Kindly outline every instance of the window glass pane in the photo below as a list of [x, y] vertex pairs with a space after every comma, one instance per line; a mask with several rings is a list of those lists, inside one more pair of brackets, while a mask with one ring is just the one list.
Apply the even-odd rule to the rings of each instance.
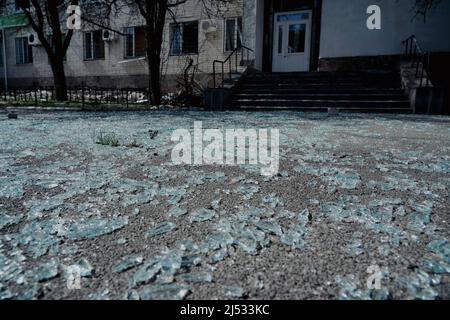
[[307, 20], [309, 19], [309, 13], [296, 13], [294, 14], [289, 14], [279, 15], [277, 19], [278, 22], [292, 21]]
[[21, 57], [22, 54], [21, 51], [20, 39], [18, 38], [16, 38], [15, 41], [15, 48], [16, 60], [16, 64], [20, 64], [22, 60]]
[[16, 60], [16, 64], [22, 64], [31, 63], [32, 61], [32, 46], [29, 46], [27, 37], [21, 37], [15, 39], [15, 46]]
[[236, 24], [236, 20], [234, 19], [227, 19], [225, 23], [225, 51], [232, 51], [235, 49], [235, 45], [236, 27], [235, 29]]
[[26, 58], [26, 62], [24, 63], [32, 63], [33, 61], [32, 47], [33, 48], [31, 45], [28, 45], [28, 42], [27, 38], [25, 38], [26, 42], [25, 41], [26, 45], [27, 53]]
[[303, 53], [305, 50], [305, 41], [306, 25], [304, 24], [291, 24], [293, 25], [289, 25], [289, 30], [288, 51], [290, 53]]
[[85, 35], [84, 44], [85, 58], [86, 60], [91, 59], [93, 58], [92, 51], [92, 33], [90, 32], [86, 32]]
[[0, 66], [3, 67], [3, 59], [4, 61], [3, 54], [3, 48], [2, 44], [3, 42], [3, 38], [2, 38], [3, 36], [1, 32], [0, 35]]
[[101, 30], [97, 30], [92, 33], [93, 37], [93, 41], [94, 45], [93, 44], [94, 51], [93, 58], [96, 59], [103, 59], [104, 57], [104, 42], [102, 39], [102, 32]]
[[182, 40], [182, 50], [183, 54], [194, 54], [198, 53], [198, 22], [197, 21], [193, 22], [183, 23]]
[[242, 45], [242, 19], [240, 16], [238, 19], [237, 40], [237, 47], [241, 47]]
[[136, 27], [135, 30], [135, 57], [142, 57], [146, 55], [146, 45], [145, 32], [145, 28], [143, 27]]
[[125, 28], [125, 57], [133, 57], [134, 55], [134, 43], [133, 45], [134, 39], [134, 28]]
[[278, 53], [281, 54], [282, 54], [283, 35], [283, 26], [281, 25], [279, 25], [278, 36]]
[[181, 53], [181, 26], [179, 25], [172, 24], [171, 27], [171, 50], [171, 54], [176, 55], [182, 54]]

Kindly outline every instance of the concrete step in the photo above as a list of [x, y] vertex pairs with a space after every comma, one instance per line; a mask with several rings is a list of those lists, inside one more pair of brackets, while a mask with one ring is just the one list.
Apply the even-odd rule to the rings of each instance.
[[398, 100], [407, 101], [407, 99], [403, 92], [401, 93], [390, 94], [382, 93], [322, 93], [318, 94], [314, 93], [298, 93], [300, 94], [291, 93], [287, 94], [283, 93], [236, 93], [231, 96], [231, 99], [235, 101], [240, 100], [268, 100], [272, 101], [289, 100], [339, 100], [337, 101], [346, 100], [357, 100], [364, 101], [368, 100], [375, 101], [381, 101]]
[[389, 95], [398, 94], [404, 94], [404, 89], [392, 88], [381, 89], [377, 88], [357, 88], [359, 89], [351, 88], [325, 88], [319, 89], [315, 88], [303, 89], [278, 88], [268, 91], [262, 91], [257, 88], [251, 88], [239, 87], [234, 90], [234, 94], [253, 94], [257, 95], [262, 94], [270, 94], [299, 95], [308, 94], [306, 95], [314, 94], [340, 94], [344, 95], [359, 94], [365, 94], [369, 95], [374, 94], [385, 94]]
[[240, 81], [234, 89], [229, 101], [229, 109], [238, 110], [287, 110], [310, 111], [328, 111], [328, 108], [336, 108], [343, 111], [350, 112], [392, 112], [411, 113], [410, 103], [401, 86], [399, 75], [388, 74], [350, 73], [346, 74], [307, 72], [305, 73], [258, 73], [247, 75]]
[[299, 107], [344, 107], [359, 108], [357, 107], [366, 108], [410, 108], [409, 100], [386, 100], [382, 101], [366, 100], [284, 100], [244, 99], [240, 99], [238, 100], [231, 100], [230, 105], [235, 106], [262, 106], [285, 107], [290, 107], [294, 108]]
[[[275, 111], [287, 111], [310, 112], [328, 112], [328, 107], [295, 107], [283, 106], [279, 107], [269, 106], [250, 106], [242, 105], [237, 107], [228, 107], [227, 110], [240, 111], [254, 112]], [[412, 110], [408, 108], [395, 108], [391, 107], [385, 108], [381, 108], [373, 109], [375, 108], [353, 107], [355, 108], [347, 107], [343, 107], [341, 108], [337, 108], [339, 112], [346, 113], [384, 113], [407, 114], [411, 114]]]

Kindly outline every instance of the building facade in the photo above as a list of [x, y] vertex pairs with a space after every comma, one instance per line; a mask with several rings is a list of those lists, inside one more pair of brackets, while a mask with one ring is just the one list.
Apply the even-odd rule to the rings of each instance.
[[[87, 24], [80, 30], [74, 32], [65, 60], [65, 71], [69, 87], [84, 83], [89, 86], [106, 87], [136, 87], [143, 88], [148, 85], [147, 77], [148, 69], [145, 54], [145, 34], [143, 18], [136, 12], [122, 13], [112, 16], [109, 27], [122, 33], [104, 34], [104, 29]], [[163, 65], [161, 66], [164, 84], [172, 90], [178, 76], [182, 74], [188, 63], [192, 58], [200, 82], [205, 83], [205, 79], [212, 73], [212, 63], [213, 59], [224, 60], [241, 42], [242, 16], [243, 5], [241, 0], [234, 0], [217, 8], [205, 7], [200, 0], [189, 0], [185, 3], [173, 9], [175, 19], [168, 15], [164, 33], [164, 40], [162, 54]], [[39, 43], [31, 44], [28, 37], [34, 32], [12, 0], [0, 20], [0, 28], [5, 39], [2, 54], [3, 59], [0, 70], [0, 78], [4, 83], [5, 76], [10, 87], [49, 85], [53, 83], [51, 70], [45, 50]], [[213, 8], [216, 13], [211, 15]]]
[[[373, 64], [388, 63], [394, 57], [405, 52], [401, 42], [411, 35], [415, 35], [426, 52], [450, 52], [450, 42], [447, 34], [450, 29], [450, 1], [443, 1], [428, 13], [425, 19], [421, 16], [415, 16], [413, 9], [415, 1], [411, 0], [279, 0], [249, 0], [244, 3], [243, 43], [255, 50], [255, 68], [266, 71], [296, 71], [335, 70], [364, 67]], [[372, 17], [372, 11], [368, 10], [373, 4], [379, 8], [380, 28], [368, 28], [367, 20]]]
[[[416, 35], [425, 51], [450, 51], [450, 43], [447, 33], [450, 28], [450, 1], [443, 1], [427, 15], [426, 19], [414, 17], [413, 0], [235, 0], [221, 6], [214, 16], [197, 0], [189, 0], [174, 10], [176, 23], [172, 16], [168, 16], [164, 36], [162, 71], [166, 88], [173, 88], [177, 78], [182, 72], [191, 58], [194, 62], [199, 82], [207, 85], [214, 60], [224, 60], [234, 49], [242, 44], [254, 50], [251, 56], [255, 69], [268, 72], [320, 71], [368, 68], [377, 68], [381, 65], [391, 65], [404, 51], [402, 41], [412, 34]], [[75, 33], [67, 53], [65, 69], [69, 85], [77, 85], [83, 82], [88, 85], [102, 87], [146, 87], [147, 68], [143, 22], [138, 14], [129, 14], [114, 18], [110, 25], [123, 34], [108, 35], [99, 27], [86, 27]], [[52, 76], [45, 50], [38, 44], [30, 44], [31, 29], [12, 2], [2, 13], [0, 24], [2, 30], [1, 73], [11, 87], [19, 86], [48, 85], [52, 84]], [[379, 13], [379, 25], [371, 29], [367, 20]], [[379, 12], [367, 10], [375, 5]]]

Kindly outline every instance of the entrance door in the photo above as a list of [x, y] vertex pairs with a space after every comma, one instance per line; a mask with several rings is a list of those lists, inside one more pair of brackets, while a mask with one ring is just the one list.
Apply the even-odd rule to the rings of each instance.
[[273, 72], [288, 72], [309, 71], [310, 61], [311, 33], [311, 10], [305, 11], [287, 12], [275, 14], [275, 18], [273, 50]]

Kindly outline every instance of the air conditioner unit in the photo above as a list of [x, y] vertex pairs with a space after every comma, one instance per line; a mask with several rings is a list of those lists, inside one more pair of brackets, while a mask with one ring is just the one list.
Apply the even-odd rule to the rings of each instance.
[[28, 39], [28, 44], [34, 46], [41, 45], [41, 43], [36, 33], [29, 33], [27, 37]]
[[102, 37], [103, 41], [113, 41], [115, 38], [115, 32], [108, 30], [106, 30], [106, 29], [102, 31]]
[[217, 27], [216, 23], [212, 20], [203, 20], [201, 23], [201, 30], [205, 33], [210, 33], [215, 32], [217, 31]]

